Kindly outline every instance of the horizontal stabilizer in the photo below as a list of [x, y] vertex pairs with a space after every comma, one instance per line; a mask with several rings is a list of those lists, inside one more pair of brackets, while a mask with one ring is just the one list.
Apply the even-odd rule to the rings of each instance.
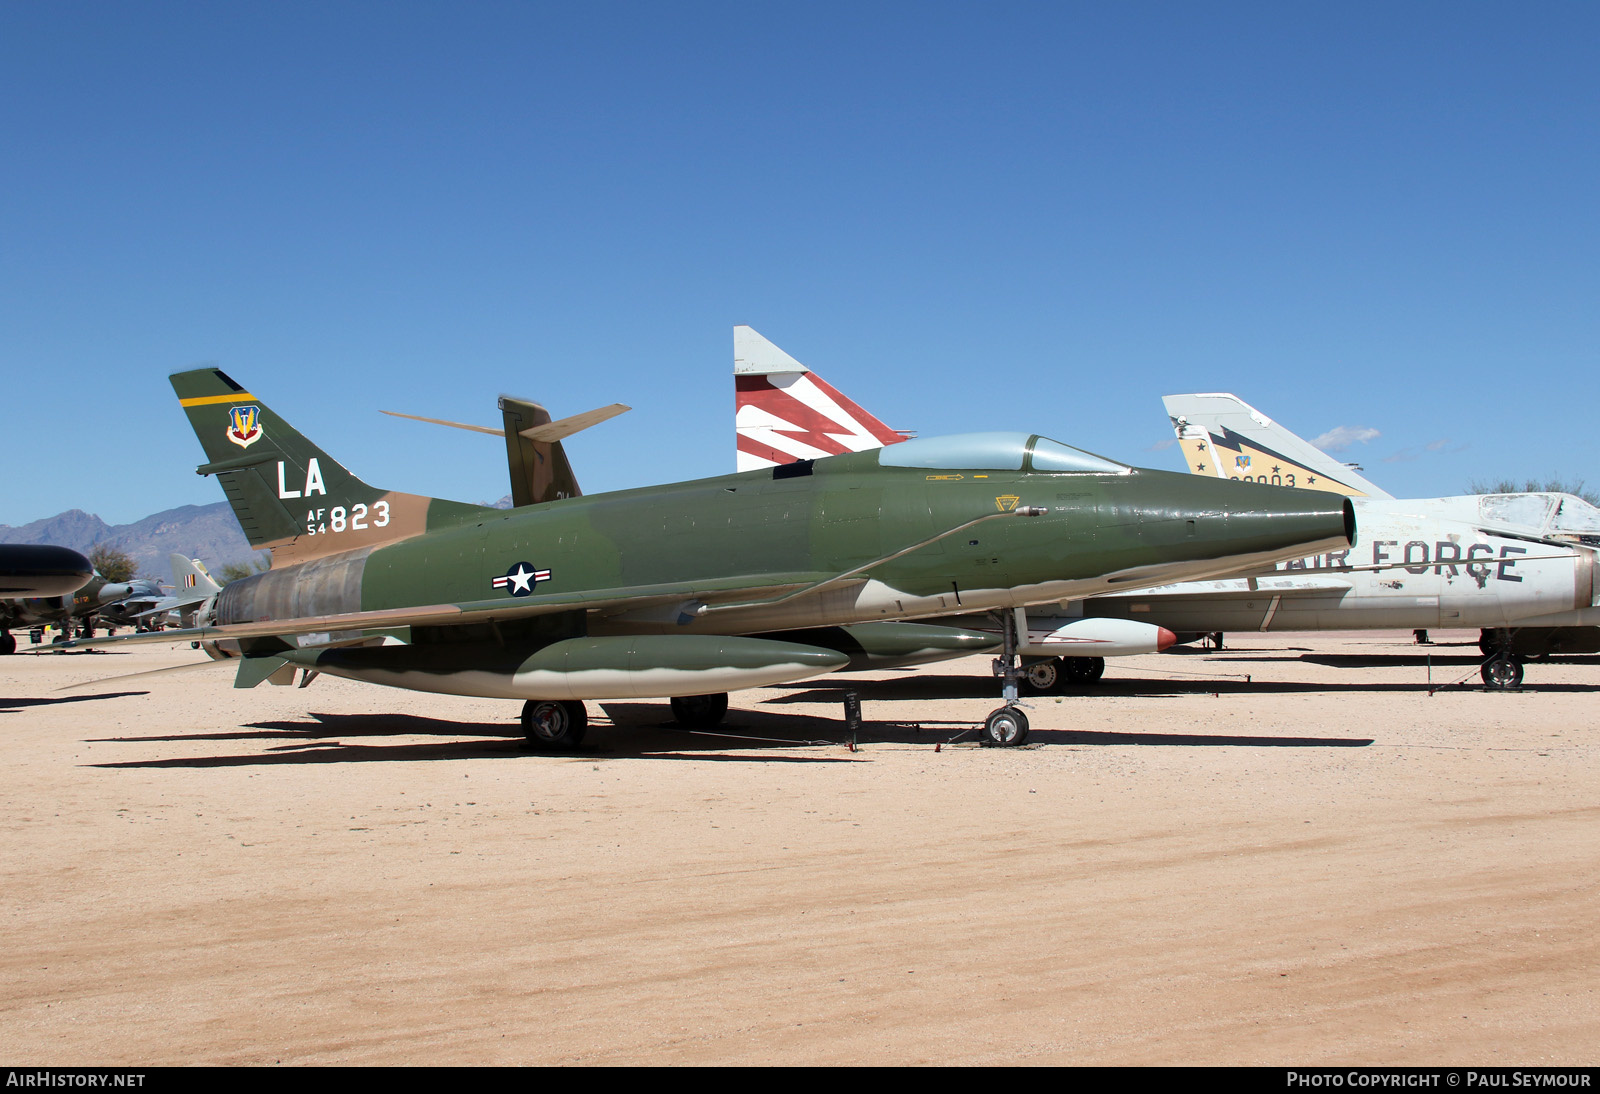
[[504, 430], [496, 428], [485, 427], [441, 419], [381, 410], [380, 413], [391, 416], [470, 431], [497, 436], [504, 436]]
[[581, 492], [560, 441], [579, 432], [630, 410], [628, 405], [617, 403], [554, 421], [542, 405], [502, 394], [499, 401], [505, 425], [498, 429], [447, 420], [382, 410], [387, 415], [505, 438], [513, 507], [517, 507], [580, 496]]
[[[535, 441], [552, 442], [562, 440], [592, 426], [633, 409], [625, 404], [617, 403], [559, 420], [519, 430], [519, 435]], [[447, 420], [407, 414], [385, 410], [380, 412], [386, 415], [501, 437], [505, 435], [505, 429], [479, 426]]]
[[626, 412], [632, 408], [624, 404], [618, 403], [519, 431], [520, 435], [534, 441], [553, 442], [562, 440], [583, 430]]
[[247, 657], [240, 661], [234, 687], [241, 689], [254, 688], [264, 681], [269, 681], [273, 684], [283, 686], [292, 683], [295, 667], [285, 658], [276, 656]]

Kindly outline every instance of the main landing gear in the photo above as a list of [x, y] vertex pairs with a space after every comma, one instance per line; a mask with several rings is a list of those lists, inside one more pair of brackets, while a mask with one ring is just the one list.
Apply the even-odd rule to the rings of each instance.
[[[545, 751], [569, 751], [577, 748], [584, 738], [587, 728], [587, 711], [583, 702], [574, 700], [527, 700], [522, 710], [521, 722], [528, 746]], [[708, 728], [721, 723], [728, 709], [729, 696], [726, 692], [713, 694], [671, 698], [670, 703], [674, 719], [684, 728]]]
[[706, 695], [675, 697], [670, 700], [670, 705], [675, 721], [687, 728], [708, 728], [718, 725], [727, 713], [729, 697], [726, 692]]
[[1488, 658], [1480, 668], [1480, 676], [1486, 688], [1493, 690], [1514, 690], [1521, 687], [1524, 674], [1523, 660], [1513, 651], [1512, 633], [1508, 628], [1483, 629], [1480, 638], [1480, 649]]
[[1002, 694], [1004, 705], [989, 714], [985, 720], [980, 736], [980, 744], [992, 747], [1015, 747], [1026, 743], [1029, 731], [1028, 719], [1018, 704], [1020, 685], [1027, 672], [1020, 665], [1017, 653], [1020, 609], [1000, 611], [1003, 639], [1002, 656], [994, 661], [995, 672], [1003, 678]]
[[582, 741], [587, 729], [587, 711], [582, 701], [527, 700], [523, 707], [521, 722], [528, 744], [533, 748], [549, 751], [563, 751], [575, 749]]
[[1105, 672], [1105, 659], [1101, 657], [1052, 657], [1030, 663], [1022, 667], [1022, 682], [1028, 691], [1035, 694], [1049, 694], [1059, 692], [1070, 686], [1087, 685], [1099, 680]]

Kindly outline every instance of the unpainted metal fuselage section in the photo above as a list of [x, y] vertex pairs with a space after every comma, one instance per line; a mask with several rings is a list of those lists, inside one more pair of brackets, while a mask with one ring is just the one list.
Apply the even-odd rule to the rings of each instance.
[[906, 443], [886, 457], [874, 450], [711, 479], [553, 501], [508, 512], [377, 490], [360, 481], [218, 370], [195, 370], [172, 380], [209, 457], [199, 471], [218, 475], [253, 546], [273, 548], [273, 570], [229, 584], [202, 612], [197, 637], [272, 669], [283, 664], [417, 690], [534, 699], [690, 696], [800, 679], [841, 668], [851, 657], [821, 640], [831, 629], [1014, 606], [1185, 577], [1212, 575], [1349, 542], [1351, 513], [1341, 499], [1261, 489], [1125, 467], [1028, 434], [983, 434]]

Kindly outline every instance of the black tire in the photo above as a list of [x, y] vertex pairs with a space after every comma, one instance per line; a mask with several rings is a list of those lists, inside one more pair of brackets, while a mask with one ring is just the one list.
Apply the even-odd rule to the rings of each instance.
[[1523, 680], [1524, 670], [1519, 658], [1502, 656], [1493, 658], [1485, 663], [1479, 672], [1486, 688], [1497, 690], [1510, 690], [1520, 688]]
[[530, 746], [542, 750], [550, 751], [575, 749], [584, 738], [587, 727], [587, 713], [583, 702], [569, 701], [528, 700], [524, 705], [521, 720], [525, 736]]
[[1032, 663], [1023, 668], [1021, 682], [1026, 690], [1035, 694], [1051, 694], [1060, 690], [1067, 679], [1061, 658], [1050, 658]]
[[1102, 676], [1105, 670], [1105, 659], [1098, 657], [1074, 657], [1063, 659], [1064, 675], [1067, 683], [1074, 685], [1092, 684]]
[[727, 712], [729, 699], [728, 693], [715, 693], [707, 695], [675, 697], [670, 700], [670, 705], [675, 721], [687, 728], [709, 728], [720, 724]]
[[14, 653], [17, 645], [16, 638], [8, 632], [0, 633], [0, 655], [8, 655]]
[[1026, 743], [1029, 731], [1029, 724], [1026, 716], [1018, 707], [1001, 707], [990, 713], [986, 719], [980, 737], [980, 743], [986, 747], [1016, 747]]

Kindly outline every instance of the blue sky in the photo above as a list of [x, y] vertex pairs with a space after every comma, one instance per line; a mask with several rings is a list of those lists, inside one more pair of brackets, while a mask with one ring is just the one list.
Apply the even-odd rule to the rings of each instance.
[[0, 522], [16, 525], [76, 506], [121, 523], [170, 506], [222, 500], [165, 379], [169, 372], [214, 362], [375, 485], [475, 502], [506, 493], [503, 451], [493, 439], [382, 417], [385, 408], [493, 425], [500, 391], [543, 400], [557, 417], [620, 400], [636, 409], [567, 443], [589, 493], [732, 470], [731, 326], [747, 322], [890, 423], [925, 435], [1000, 427], [1034, 431], [1130, 462], [1177, 469], [1160, 395], [1230, 389], [1309, 439], [1339, 429], [1378, 434], [1343, 452], [1399, 497], [1460, 493], [1472, 479], [1558, 475], [1600, 483], [1594, 415], [1600, 330], [1600, 9], [1592, 4], [401, 3], [54, 4], [0, 6], [0, 358], [7, 426]]

